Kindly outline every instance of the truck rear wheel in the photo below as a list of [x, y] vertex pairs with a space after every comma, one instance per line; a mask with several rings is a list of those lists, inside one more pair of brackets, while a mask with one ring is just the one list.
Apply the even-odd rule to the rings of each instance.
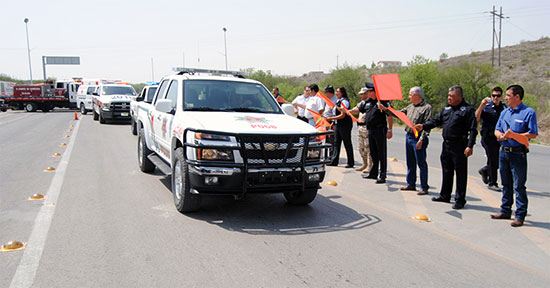
[[99, 119], [99, 115], [97, 113], [95, 109], [95, 104], [93, 107], [93, 120], [97, 121]]
[[318, 188], [308, 188], [303, 191], [285, 192], [284, 195], [286, 199], [290, 204], [295, 205], [306, 205], [312, 202], [315, 198], [317, 194]]
[[175, 154], [175, 162], [172, 168], [172, 191], [175, 205], [177, 210], [182, 213], [195, 211], [199, 210], [200, 206], [200, 196], [190, 192], [190, 187], [188, 170], [188, 166], [184, 158], [183, 151], [184, 151], [182, 147], [176, 149]]
[[142, 172], [149, 173], [153, 172], [155, 170], [155, 166], [147, 157], [148, 155], [152, 153], [152, 151], [147, 147], [145, 138], [144, 133], [142, 129], [140, 129], [138, 139], [138, 161], [140, 169]]
[[37, 106], [36, 104], [31, 102], [32, 103], [26, 103], [25, 108], [26, 111], [29, 112], [35, 112], [37, 110]]
[[82, 115], [86, 115], [87, 113], [87, 109], [85, 107], [84, 103], [80, 103], [80, 111]]

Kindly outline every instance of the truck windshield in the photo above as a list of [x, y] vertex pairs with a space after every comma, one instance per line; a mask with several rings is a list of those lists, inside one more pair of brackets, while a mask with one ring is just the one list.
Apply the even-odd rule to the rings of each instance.
[[135, 96], [136, 94], [135, 90], [131, 87], [125, 86], [104, 86], [102, 95], [128, 95]]
[[188, 80], [184, 82], [184, 110], [189, 111], [222, 111], [245, 112], [274, 113], [282, 113], [281, 109], [272, 96], [263, 85], [256, 83], [251, 83], [232, 81], [210, 80]]

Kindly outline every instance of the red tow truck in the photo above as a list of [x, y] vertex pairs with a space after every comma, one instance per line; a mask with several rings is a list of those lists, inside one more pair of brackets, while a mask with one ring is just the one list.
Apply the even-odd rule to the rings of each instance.
[[13, 88], [13, 97], [4, 98], [7, 105], [15, 109], [24, 109], [29, 112], [34, 112], [37, 110], [41, 110], [46, 113], [55, 107], [66, 108], [70, 107], [70, 100], [65, 94], [65, 89], [56, 89], [54, 84], [50, 82], [46, 83], [21, 85], [15, 85]]

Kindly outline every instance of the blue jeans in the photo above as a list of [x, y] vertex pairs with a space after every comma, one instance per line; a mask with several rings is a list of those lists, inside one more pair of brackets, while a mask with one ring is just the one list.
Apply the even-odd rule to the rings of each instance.
[[511, 215], [511, 208], [514, 202], [513, 198], [514, 192], [516, 196], [516, 206], [515, 217], [517, 220], [524, 221], [527, 213], [528, 202], [525, 184], [527, 179], [527, 153], [518, 151], [516, 152], [505, 152], [501, 150], [499, 156], [499, 162], [503, 196], [502, 195], [501, 213], [507, 215]]
[[423, 140], [423, 144], [421, 149], [419, 150], [416, 149], [416, 145], [418, 141], [412, 134], [406, 133], [406, 154], [407, 170], [407, 174], [406, 178], [408, 186], [415, 187], [416, 185], [416, 166], [418, 165], [420, 172], [420, 185], [421, 189], [427, 191], [429, 187], [428, 184], [428, 166], [426, 160], [426, 149], [429, 143], [429, 139], [427, 138]]

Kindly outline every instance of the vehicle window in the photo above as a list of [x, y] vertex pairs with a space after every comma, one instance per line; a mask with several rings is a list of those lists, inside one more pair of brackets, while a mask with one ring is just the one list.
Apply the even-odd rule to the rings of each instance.
[[103, 86], [103, 91], [102, 95], [128, 95], [135, 96], [136, 94], [135, 90], [131, 87], [127, 86]]
[[95, 89], [95, 87], [93, 86], [87, 88], [87, 93], [88, 95], [92, 95]]
[[64, 88], [64, 83], [60, 82], [55, 85], [57, 85], [56, 88]]
[[156, 91], [158, 87], [150, 87], [148, 90], [146, 97], [143, 98], [145, 98], [145, 102], [150, 103], [151, 103], [154, 97]]
[[282, 113], [280, 107], [276, 102], [271, 94], [262, 85], [255, 83], [248, 83], [233, 81], [209, 80], [186, 80], [184, 86], [184, 110], [221, 111], [250, 112], [271, 113]]
[[155, 104], [158, 99], [163, 99], [164, 97], [164, 95], [168, 86], [169, 82], [168, 80], [164, 80], [160, 85], [158, 89], [160, 89], [159, 90], [153, 104]]
[[173, 79], [170, 85], [165, 99], [171, 100], [173, 105], [175, 106], [177, 102], [178, 86], [178, 81]]

